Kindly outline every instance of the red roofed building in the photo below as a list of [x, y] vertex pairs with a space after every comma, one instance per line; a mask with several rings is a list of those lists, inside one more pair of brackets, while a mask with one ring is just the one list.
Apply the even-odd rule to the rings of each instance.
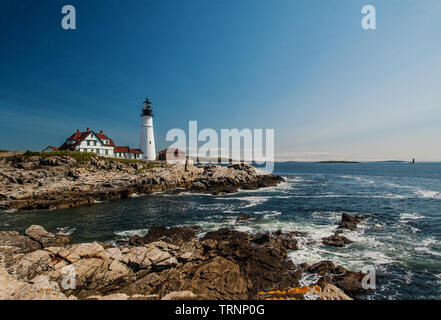
[[162, 150], [158, 154], [158, 160], [160, 160], [170, 162], [185, 162], [186, 156], [185, 152], [179, 150], [177, 149], [170, 148]]
[[55, 146], [48, 146], [48, 147], [41, 151], [44, 152], [54, 152], [60, 150]]
[[126, 146], [115, 146], [114, 149], [114, 153], [116, 158], [131, 159], [141, 159], [141, 157], [143, 153], [140, 149], [131, 149], [130, 147]]
[[104, 134], [102, 130], [99, 133], [93, 132], [88, 127], [86, 132], [82, 132], [78, 129], [73, 135], [72, 134], [58, 150], [68, 150], [80, 152], [91, 152], [104, 157], [111, 157], [127, 159], [140, 159], [143, 153], [138, 149], [131, 149], [128, 147], [115, 146], [114, 141]]

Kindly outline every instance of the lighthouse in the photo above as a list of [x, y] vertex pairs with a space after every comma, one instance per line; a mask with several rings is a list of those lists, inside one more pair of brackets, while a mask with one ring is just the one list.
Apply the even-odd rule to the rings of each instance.
[[141, 115], [142, 120], [140, 140], [140, 148], [143, 153], [143, 160], [156, 160], [155, 142], [154, 138], [153, 121], [153, 111], [151, 107], [151, 103], [147, 97], [143, 103], [143, 107]]

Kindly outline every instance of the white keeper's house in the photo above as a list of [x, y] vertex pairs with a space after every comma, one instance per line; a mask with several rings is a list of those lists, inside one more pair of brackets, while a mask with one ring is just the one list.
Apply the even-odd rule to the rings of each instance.
[[79, 152], [88, 152], [95, 153], [100, 156], [112, 158], [149, 160], [156, 160], [155, 142], [153, 126], [153, 113], [152, 104], [147, 97], [143, 104], [141, 115], [141, 128], [140, 149], [133, 149], [127, 146], [116, 146], [111, 138], [105, 135], [102, 130], [98, 133], [87, 128], [87, 131], [81, 133], [79, 129], [71, 136], [70, 136], [60, 148], [54, 146], [50, 146], [43, 150], [43, 152], [50, 152], [68, 150]]
[[[87, 131], [82, 132], [78, 129], [73, 135], [67, 138], [65, 142], [58, 150], [67, 150], [81, 152], [88, 152], [95, 153], [100, 156], [113, 158], [130, 159], [142, 159], [143, 152], [139, 149], [133, 149], [127, 146], [116, 146], [111, 138], [105, 135], [102, 130], [98, 133], [87, 128]], [[50, 151], [47, 147], [44, 151]]]

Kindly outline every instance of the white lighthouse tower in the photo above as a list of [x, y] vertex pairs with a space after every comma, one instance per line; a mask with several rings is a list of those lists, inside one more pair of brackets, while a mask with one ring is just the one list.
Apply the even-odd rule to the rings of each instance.
[[147, 97], [143, 104], [143, 109], [141, 115], [142, 120], [140, 142], [140, 148], [143, 153], [143, 160], [156, 160], [156, 155], [154, 134], [153, 125], [153, 111], [151, 107], [151, 103]]

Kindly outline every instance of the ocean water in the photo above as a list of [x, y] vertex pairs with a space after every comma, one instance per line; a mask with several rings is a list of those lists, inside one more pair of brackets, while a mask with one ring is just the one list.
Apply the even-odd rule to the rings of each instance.
[[[0, 230], [11, 230], [24, 231], [30, 224], [38, 224], [53, 232], [71, 234], [75, 242], [126, 239], [135, 234], [144, 235], [152, 225], [178, 226], [183, 225], [200, 225], [203, 232], [225, 227], [251, 233], [281, 230], [307, 232], [307, 237], [299, 237], [300, 250], [290, 253], [290, 257], [294, 262], [311, 264], [326, 259], [355, 271], [367, 265], [375, 265], [379, 282], [376, 290], [372, 290], [364, 299], [441, 299], [441, 163], [420, 163], [414, 164], [385, 162], [381, 163], [340, 164], [296, 163], [276, 163], [275, 173], [284, 177], [287, 181], [275, 187], [252, 191], [242, 191], [236, 194], [221, 196], [189, 194], [172, 195], [162, 194], [135, 197], [130, 199], [99, 203], [93, 206], [66, 210], [46, 211], [13, 214], [0, 212]], [[340, 220], [342, 212], [366, 217], [357, 230], [345, 232], [345, 236], [355, 242], [346, 248], [332, 248], [321, 244], [321, 238], [332, 234]], [[233, 218], [244, 214], [259, 218], [257, 222], [236, 225]], [[307, 284], [315, 279], [305, 276], [302, 283]]]

